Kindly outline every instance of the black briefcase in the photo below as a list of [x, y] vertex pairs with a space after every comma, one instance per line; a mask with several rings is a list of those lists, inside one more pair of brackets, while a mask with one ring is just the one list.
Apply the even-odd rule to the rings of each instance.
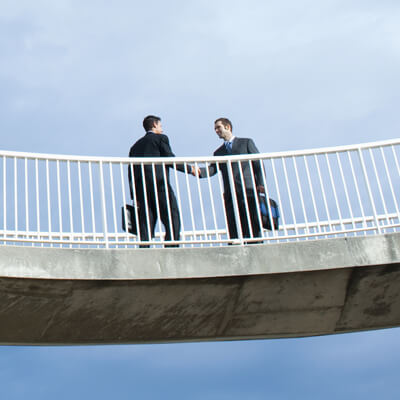
[[133, 234], [137, 234], [137, 223], [136, 218], [135, 207], [129, 204], [125, 204], [127, 205], [121, 207], [122, 217], [122, 229], [127, 232]]
[[262, 223], [264, 228], [268, 230], [272, 230], [271, 219], [269, 213], [269, 208], [271, 211], [274, 229], [277, 230], [279, 229], [279, 217], [280, 217], [278, 204], [273, 199], [269, 198], [269, 207], [268, 207], [265, 193], [258, 192], [258, 199], [260, 207], [260, 211]]

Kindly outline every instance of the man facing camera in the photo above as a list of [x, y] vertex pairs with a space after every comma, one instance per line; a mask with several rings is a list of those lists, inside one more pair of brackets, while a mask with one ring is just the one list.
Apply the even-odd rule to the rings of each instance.
[[[246, 161], [232, 162], [232, 176], [234, 184], [242, 234], [243, 238], [256, 238], [262, 236], [256, 197], [256, 190], [264, 191], [264, 183], [261, 162], [257, 161]], [[218, 137], [225, 142], [214, 152], [214, 156], [222, 156], [259, 153], [259, 152], [252, 139], [235, 137], [232, 132], [232, 124], [230, 120], [226, 118], [219, 118], [214, 122], [214, 127]], [[231, 239], [238, 238], [238, 233], [235, 215], [234, 194], [230, 183], [228, 163], [219, 163], [219, 169], [222, 174], [224, 186], [224, 201], [228, 225], [229, 235]], [[218, 172], [217, 165], [214, 163], [208, 166], [208, 172], [209, 176], [213, 176]], [[201, 178], [208, 177], [206, 168], [201, 168]], [[250, 227], [248, 222], [246, 206], [246, 199], [249, 213]]]
[[[149, 228], [151, 237], [154, 237], [154, 232], [157, 219], [157, 206], [158, 204], [160, 218], [165, 228], [165, 241], [179, 240], [181, 223], [179, 210], [176, 198], [170, 183], [169, 170], [173, 165], [165, 165], [165, 171], [163, 165], [155, 165], [154, 171], [151, 164], [144, 166], [144, 177], [141, 165], [134, 165], [133, 169], [134, 177], [134, 186], [133, 184], [130, 166], [128, 171], [129, 177], [130, 191], [132, 200], [136, 194], [136, 203], [138, 207], [139, 225], [139, 236], [141, 241], [149, 241]], [[143, 120], [143, 126], [146, 134], [135, 143], [131, 148], [129, 153], [129, 157], [175, 157], [171, 149], [168, 137], [163, 134], [163, 130], [160, 117], [149, 115]], [[177, 164], [176, 167], [179, 171], [194, 174], [194, 167], [189, 165]], [[176, 247], [179, 245], [169, 245], [165, 247]], [[141, 247], [148, 247], [148, 245], [141, 245]]]

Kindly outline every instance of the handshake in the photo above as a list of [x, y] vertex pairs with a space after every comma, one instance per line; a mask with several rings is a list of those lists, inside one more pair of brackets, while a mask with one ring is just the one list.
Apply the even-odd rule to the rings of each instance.
[[193, 164], [191, 167], [191, 172], [190, 172], [193, 176], [197, 177], [201, 177], [201, 172], [200, 168], [197, 167], [197, 169]]

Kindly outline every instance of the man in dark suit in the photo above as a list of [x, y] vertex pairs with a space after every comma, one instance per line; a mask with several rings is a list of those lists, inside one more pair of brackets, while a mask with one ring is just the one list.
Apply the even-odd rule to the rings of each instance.
[[[146, 164], [143, 169], [141, 165], [133, 165], [134, 183], [132, 180], [132, 167], [128, 169], [131, 198], [136, 197], [136, 205], [138, 206], [139, 228], [139, 236], [141, 241], [149, 241], [149, 228], [151, 237], [154, 237], [154, 232], [157, 219], [157, 206], [158, 204], [160, 218], [165, 228], [165, 241], [179, 240], [180, 234], [180, 214], [176, 198], [170, 183], [169, 174], [169, 170], [174, 165], [156, 165]], [[129, 157], [175, 157], [171, 149], [168, 137], [164, 135], [160, 117], [150, 115], [144, 119], [143, 124], [146, 134], [135, 143], [131, 148], [129, 153]], [[187, 165], [177, 164], [176, 168], [180, 171], [194, 174], [194, 167]], [[169, 245], [165, 247], [178, 247], [178, 245]], [[141, 247], [150, 247], [147, 245], [141, 245]]]
[[[261, 228], [255, 190], [264, 191], [263, 169], [261, 161], [251, 161], [231, 162], [231, 171], [228, 163], [219, 163], [219, 169], [222, 174], [224, 186], [224, 200], [230, 239], [238, 238], [237, 222], [235, 216], [235, 208], [233, 192], [230, 181], [230, 175], [233, 182], [236, 196], [237, 208], [240, 218], [241, 231], [244, 238], [254, 238], [261, 237]], [[215, 121], [214, 129], [219, 137], [225, 141], [214, 153], [214, 156], [220, 156], [244, 154], [253, 154], [259, 152], [252, 139], [235, 137], [232, 133], [232, 123], [226, 118], [220, 118]], [[204, 178], [215, 175], [218, 171], [217, 164], [213, 163], [208, 168], [208, 176], [206, 168], [200, 168], [200, 177]], [[250, 225], [249, 227], [246, 206], [246, 200], [249, 213]]]

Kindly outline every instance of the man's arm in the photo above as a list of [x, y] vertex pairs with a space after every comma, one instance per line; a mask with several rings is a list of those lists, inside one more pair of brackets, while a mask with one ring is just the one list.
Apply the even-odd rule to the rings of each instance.
[[171, 148], [170, 145], [168, 136], [161, 134], [159, 135], [160, 141], [159, 145], [160, 147], [160, 155], [164, 157], [175, 157], [175, 154], [173, 153]]
[[[169, 143], [169, 139], [168, 136], [164, 135], [160, 135], [160, 155], [163, 157], [175, 157], [175, 154], [173, 153]], [[193, 169], [191, 165], [187, 164], [186, 165], [186, 169], [184, 164], [176, 164], [176, 168], [178, 171], [185, 172], [191, 174], [193, 174]], [[167, 164], [166, 166], [170, 168], [173, 168], [173, 164]]]
[[[215, 163], [208, 165], [208, 167], [205, 167], [199, 168], [200, 172], [199, 178], [207, 178], [208, 176], [210, 177], [215, 175], [218, 171], [217, 167]], [[207, 175], [207, 171], [208, 169], [208, 173]]]

